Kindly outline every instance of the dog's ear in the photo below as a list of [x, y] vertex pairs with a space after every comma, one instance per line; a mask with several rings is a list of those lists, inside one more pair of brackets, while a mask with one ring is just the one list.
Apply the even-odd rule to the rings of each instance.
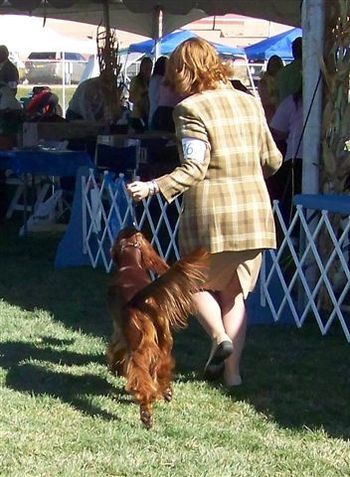
[[153, 247], [143, 234], [140, 233], [140, 238], [142, 257], [143, 264], [145, 268], [154, 273], [158, 275], [164, 274], [169, 268], [166, 262], [158, 255]]
[[110, 256], [114, 264], [115, 263], [117, 262], [117, 254], [115, 244], [110, 248]]
[[118, 263], [118, 259], [120, 252], [123, 239], [124, 238], [121, 238], [117, 237], [114, 242], [111, 248], [110, 249], [110, 255], [114, 264], [116, 264]]

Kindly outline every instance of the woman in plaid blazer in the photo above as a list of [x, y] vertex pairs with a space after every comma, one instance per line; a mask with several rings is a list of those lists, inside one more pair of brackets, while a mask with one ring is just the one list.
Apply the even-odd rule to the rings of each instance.
[[194, 295], [200, 321], [212, 340], [212, 347], [204, 370], [207, 377], [215, 377], [223, 371], [226, 385], [233, 386], [241, 384], [239, 364], [244, 343], [247, 320], [244, 301], [250, 291], [254, 288], [260, 268], [262, 250], [276, 247], [275, 229], [269, 196], [264, 179], [276, 172], [282, 163], [282, 157], [271, 136], [261, 105], [253, 96], [233, 89], [229, 81], [230, 72], [227, 66], [221, 62], [214, 48], [205, 40], [193, 38], [178, 46], [169, 59], [165, 81], [170, 88], [185, 98], [175, 107], [174, 116], [181, 163], [173, 172], [149, 182], [136, 181], [128, 185], [129, 194], [136, 200], [141, 200], [151, 194], [161, 193], [169, 203], [183, 193], [183, 207], [179, 237], [181, 253], [185, 255], [201, 245], [211, 252], [210, 272], [204, 291]]

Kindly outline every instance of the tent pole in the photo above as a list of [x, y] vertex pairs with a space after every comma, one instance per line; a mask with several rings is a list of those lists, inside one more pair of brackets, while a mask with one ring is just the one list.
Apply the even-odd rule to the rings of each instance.
[[[325, 12], [325, 0], [303, 0], [302, 9], [302, 26], [303, 34], [302, 38], [303, 50], [303, 111], [305, 128], [303, 140], [302, 183], [302, 194], [318, 194], [320, 189], [320, 163], [322, 120], [322, 79], [320, 67], [320, 62], [323, 57]], [[311, 288], [316, 284], [317, 274], [314, 264], [314, 257], [309, 253], [305, 262], [306, 274], [306, 279]], [[299, 306], [306, 306], [308, 299], [301, 284], [298, 290], [298, 300]], [[303, 253], [307, 244], [305, 233], [301, 229], [299, 253]], [[309, 229], [312, 234], [315, 229], [316, 219], [309, 221]]]
[[109, 0], [104, 0], [103, 5], [103, 14], [104, 26], [106, 30], [106, 31], [110, 31], [110, 13], [109, 4]]
[[323, 56], [324, 40], [325, 8], [325, 0], [304, 0], [302, 8], [303, 52], [303, 99], [304, 121], [309, 113], [304, 135], [303, 144], [303, 164], [302, 193], [315, 194], [319, 193], [319, 174], [321, 147], [322, 113], [322, 80], [320, 66], [320, 61]]
[[163, 12], [160, 6], [156, 6], [153, 10], [153, 38], [155, 42], [155, 45], [153, 55], [155, 62], [162, 52], [160, 50], [161, 46], [160, 41], [159, 41], [163, 35]]
[[63, 117], [65, 117], [66, 113], [66, 61], [65, 52], [63, 49], [61, 53], [62, 57], [61, 59], [62, 71], [62, 105]]

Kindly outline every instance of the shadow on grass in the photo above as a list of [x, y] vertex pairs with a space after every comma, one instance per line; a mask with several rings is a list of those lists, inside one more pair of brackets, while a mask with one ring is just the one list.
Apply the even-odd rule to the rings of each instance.
[[[345, 439], [350, 439], [350, 380], [349, 376], [350, 360], [350, 348], [341, 330], [334, 329], [328, 336], [322, 337], [318, 328], [313, 325], [307, 325], [300, 330], [293, 327], [273, 325], [249, 327], [248, 331], [247, 342], [242, 361], [243, 385], [227, 391], [219, 380], [210, 384], [235, 400], [249, 403], [259, 412], [267, 416], [283, 428], [310, 429], [324, 429], [329, 436]], [[190, 329], [180, 334], [176, 342], [177, 371], [179, 380], [204, 379], [202, 371], [209, 349], [209, 341], [203, 338], [197, 324], [192, 323]], [[192, 373], [195, 368], [198, 373]], [[188, 331], [190, 336], [186, 337]]]
[[39, 234], [22, 238], [17, 237], [18, 225], [12, 224], [0, 232], [0, 296], [8, 303], [29, 311], [40, 309], [47, 311], [58, 321], [63, 323], [66, 327], [75, 330], [81, 330], [86, 333], [102, 337], [108, 337], [112, 330], [112, 324], [106, 309], [106, 297], [109, 275], [101, 268], [95, 270], [90, 267], [81, 267], [61, 269], [56, 269], [54, 265], [56, 250], [61, 237], [59, 234]]
[[[319, 330], [313, 326], [306, 326], [299, 330], [293, 327], [271, 326], [250, 327], [242, 363], [243, 385], [232, 393], [232, 399], [248, 402], [259, 412], [263, 413], [283, 427], [301, 429], [305, 428], [318, 429], [322, 428], [331, 436], [350, 439], [350, 384], [349, 380], [350, 358], [350, 349], [342, 332], [334, 329], [326, 337], [322, 337]], [[95, 336], [109, 337], [112, 326], [104, 304], [109, 276], [102, 269], [94, 270], [89, 267], [59, 270], [54, 268], [54, 257], [59, 238], [47, 236], [18, 239], [17, 235], [0, 236], [0, 295], [8, 302], [28, 310], [39, 308], [47, 310], [68, 328], [77, 329]], [[111, 389], [104, 380], [91, 375], [85, 377], [53, 373], [31, 364], [21, 364], [16, 360], [29, 358], [59, 363], [85, 365], [86, 359], [99, 362], [104, 359], [97, 356], [87, 357], [65, 352], [57, 352], [49, 347], [39, 350], [26, 343], [16, 343], [17, 348], [1, 349], [5, 356], [3, 364], [9, 369], [8, 384], [16, 389], [40, 394], [49, 393], [75, 405], [80, 409], [85, 409], [81, 399], [82, 390], [88, 394], [103, 394]], [[188, 329], [176, 335], [174, 352], [177, 363], [177, 380], [191, 381], [203, 379], [202, 370], [209, 351], [210, 344], [203, 331], [193, 319]], [[223, 393], [228, 394], [221, 385], [217, 385]]]
[[[0, 344], [0, 366], [4, 368], [9, 369], [18, 363], [29, 359], [33, 360], [44, 361], [65, 366], [82, 366], [91, 363], [105, 364], [104, 356], [98, 354], [83, 354], [62, 350], [56, 350], [48, 346], [46, 346], [39, 348], [30, 343], [24, 342], [6, 342]], [[63, 340], [60, 344], [60, 340], [55, 339], [55, 345], [62, 344], [67, 344], [67, 340]], [[42, 344], [47, 344], [46, 338], [44, 339]], [[49, 338], [48, 342], [51, 342], [51, 338]]]
[[[48, 369], [47, 363], [63, 366], [82, 366], [92, 363], [103, 364], [104, 360], [101, 355], [85, 355], [64, 350], [58, 351], [48, 347], [38, 348], [28, 343], [22, 342], [6, 342], [0, 345], [0, 367], [7, 370], [6, 381], [7, 386], [17, 391], [28, 393], [35, 396], [48, 395], [65, 402], [88, 415], [95, 416], [108, 420], [120, 420], [116, 415], [105, 411], [95, 405], [91, 401], [92, 396], [106, 396], [111, 392], [112, 388], [105, 378], [96, 375], [89, 372], [77, 375], [58, 369], [53, 370]], [[122, 396], [124, 391], [115, 387], [117, 393]], [[37, 361], [36, 363], [27, 362], [28, 360]], [[55, 340], [55, 344], [59, 344], [59, 340]]]

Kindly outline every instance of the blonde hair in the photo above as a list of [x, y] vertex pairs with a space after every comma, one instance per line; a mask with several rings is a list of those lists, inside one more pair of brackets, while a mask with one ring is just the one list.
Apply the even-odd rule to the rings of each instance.
[[217, 88], [219, 82], [229, 83], [230, 70], [229, 66], [222, 63], [215, 49], [210, 43], [203, 39], [199, 38], [192, 38], [180, 44], [172, 53], [167, 64], [164, 82], [170, 89], [183, 96], [187, 96], [204, 91]]

